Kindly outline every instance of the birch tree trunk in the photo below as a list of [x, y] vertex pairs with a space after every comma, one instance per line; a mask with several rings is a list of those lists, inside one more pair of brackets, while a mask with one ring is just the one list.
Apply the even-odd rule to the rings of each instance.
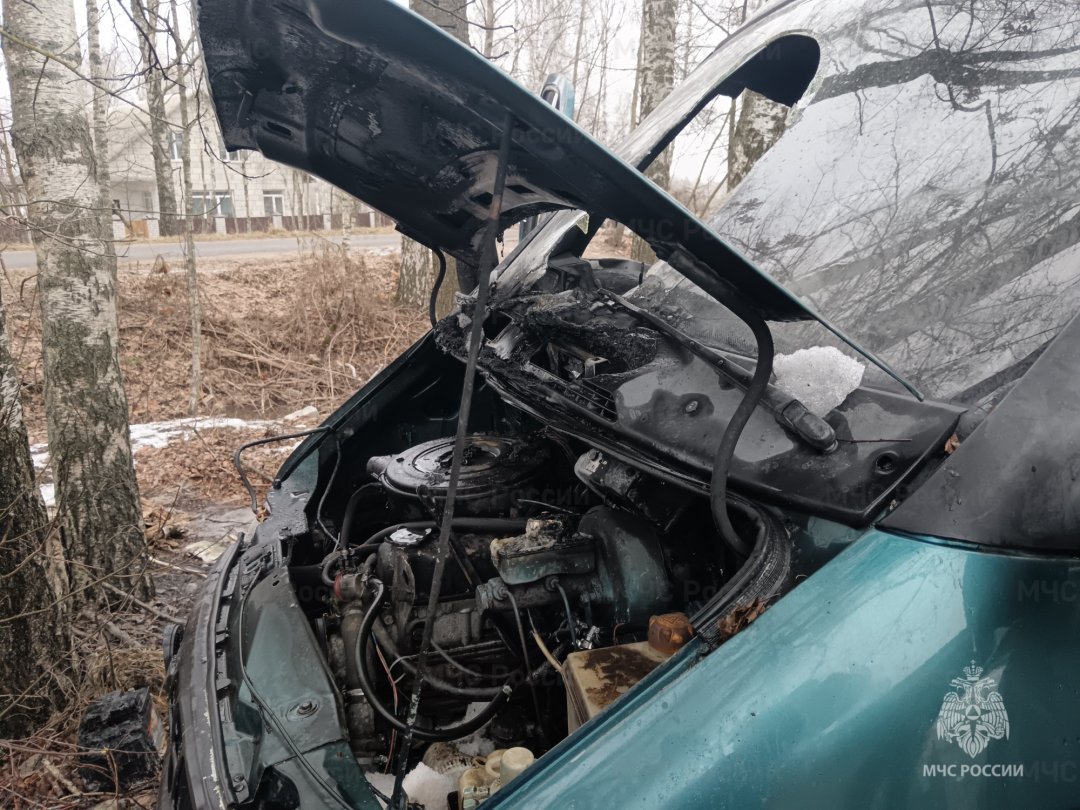
[[[429, 306], [430, 295], [436, 276], [437, 262], [433, 253], [425, 247], [403, 236], [396, 296], [396, 303], [414, 309], [425, 309]], [[410, 8], [463, 43], [469, 45], [468, 24], [465, 15], [467, 5], [459, 0], [410, 0]], [[453, 306], [455, 293], [459, 288], [456, 260], [448, 259], [446, 275], [441, 286], [436, 305], [436, 316], [441, 317], [449, 313]], [[490, 43], [485, 39], [485, 47], [490, 48]]]
[[[785, 128], [789, 108], [747, 89], [737, 99], [732, 101], [732, 118], [733, 126], [730, 131], [729, 143], [727, 189], [732, 191], [745, 177], [754, 165], [781, 136]], [[742, 23], [746, 17], [766, 4], [767, 0], [751, 0], [744, 6]]]
[[741, 95], [738, 105], [738, 116], [730, 141], [727, 183], [729, 189], [734, 189], [749, 172], [754, 165], [782, 135], [786, 125], [788, 108], [750, 90], [746, 90]]
[[[85, 84], [73, 81], [68, 65], [79, 65], [78, 37], [72, 0], [3, 0], [5, 26], [14, 38], [4, 39], [13, 116], [13, 142], [23, 178], [37, 259], [42, 318], [45, 401], [51, 459], [57, 486], [57, 522], [65, 555], [74, 605], [107, 601], [101, 582], [108, 578], [140, 597], [148, 597], [151, 586], [145, 571], [145, 547], [139, 498], [128, 432], [128, 409], [119, 364], [115, 274], [110, 272], [98, 209], [101, 197], [94, 171], [93, 143], [86, 115]], [[47, 59], [15, 41], [27, 42], [53, 56]]]
[[[176, 0], [171, 0], [172, 37], [176, 53], [177, 89], [182, 131], [181, 155], [184, 208], [183, 227], [186, 286], [189, 298], [190, 324], [192, 339], [189, 399], [189, 415], [197, 415], [201, 398], [201, 310], [194, 240], [191, 157], [191, 122], [189, 117], [187, 83], [193, 74], [193, 67], [190, 60], [185, 67], [184, 56], [185, 48], [181, 41]], [[210, 206], [204, 200], [204, 208]]]
[[496, 23], [496, 15], [495, 0], [482, 0], [480, 7], [483, 23], [483, 43], [482, 52], [485, 58], [491, 59], [493, 55], [494, 45], [494, 35]]
[[159, 26], [160, 0], [131, 0], [132, 17], [138, 30], [142, 68], [146, 81], [147, 110], [150, 115], [148, 126], [158, 198], [159, 228], [161, 235], [175, 235], [179, 233], [178, 209], [171, 160], [168, 150], [171, 130], [166, 119], [165, 100], [162, 82], [164, 69], [158, 57], [156, 46], [156, 37]]
[[[676, 57], [676, 27], [678, 7], [677, 0], [643, 0], [642, 17], [639, 99], [639, 120], [645, 119], [674, 88]], [[666, 189], [670, 181], [671, 159], [670, 150], [665, 150], [652, 164], [646, 173], [658, 186]]]
[[[639, 120], [645, 119], [674, 88], [676, 57], [676, 25], [678, 13], [678, 0], [643, 0], [639, 55], [638, 84]], [[670, 183], [671, 151], [670, 146], [656, 158], [646, 171], [646, 175], [661, 188], [667, 189]], [[651, 248], [641, 238], [635, 237], [631, 249], [631, 259], [651, 264], [656, 258]]]
[[58, 663], [68, 658], [69, 640], [59, 606], [59, 595], [49, 584], [63, 578], [63, 556], [54, 552], [58, 542], [49, 525], [45, 507], [34, 481], [34, 473], [20, 402], [19, 384], [5, 329], [3, 304], [0, 300], [0, 584], [0, 693], [0, 737], [23, 737], [32, 731], [53, 710], [56, 682], [52, 674]]
[[87, 36], [90, 77], [99, 86], [91, 89], [92, 96], [93, 136], [95, 161], [94, 166], [99, 188], [99, 214], [102, 221], [103, 237], [106, 241], [106, 255], [110, 273], [115, 277], [117, 270], [115, 247], [112, 229], [113, 217], [106, 110], [106, 94], [103, 89], [106, 81], [100, 46], [100, 10], [97, 0], [86, 0], [88, 25]]

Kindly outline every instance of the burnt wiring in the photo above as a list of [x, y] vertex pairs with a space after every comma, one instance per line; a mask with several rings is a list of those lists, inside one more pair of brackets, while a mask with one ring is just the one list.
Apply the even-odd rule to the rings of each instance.
[[573, 648], [577, 649], [577, 636], [575, 626], [574, 618], [567, 593], [559, 581], [555, 578], [554, 585], [561, 597], [564, 606], [569, 632], [571, 644]]
[[[519, 607], [511, 589], [507, 589], [506, 594], [513, 608], [513, 613], [521, 647], [522, 656], [526, 672], [532, 671], [529, 659], [527, 642]], [[535, 684], [531, 678], [529, 682], [530, 693], [538, 726], [543, 727], [543, 716], [541, 712]]]
[[530, 611], [529, 616], [529, 621], [532, 638], [544, 657], [554, 670], [561, 675], [563, 671], [562, 665], [544, 642], [539, 632], [536, 627]]
[[449, 666], [467, 676], [476, 680], [487, 680], [493, 677], [473, 670], [463, 665], [455, 659], [446, 651], [433, 641], [432, 646], [438, 655], [446, 661]]
[[334, 541], [335, 550], [342, 550], [342, 537], [340, 532], [336, 535], [330, 532], [323, 520], [323, 507], [337, 477], [341, 462], [342, 452], [341, 441], [335, 429], [331, 433], [335, 442], [335, 457], [331, 472], [317, 505], [315, 516], [316, 523], [326, 536]]
[[[398, 710], [399, 700], [399, 695], [397, 687], [397, 682], [394, 677], [382, 651], [376, 646], [376, 654], [379, 661], [385, 672], [392, 691], [393, 701], [393, 708], [395, 715]], [[397, 730], [392, 728], [384, 774], [389, 766], [393, 759], [396, 743]], [[380, 795], [384, 802], [388, 802], [390, 798]]]
[[313, 429], [287, 434], [282, 434], [255, 440], [243, 444], [234, 452], [233, 459], [234, 466], [249, 497], [251, 511], [257, 516], [259, 512], [257, 493], [247, 474], [242, 462], [242, 454], [247, 450], [257, 446], [311, 436], [321, 433], [334, 432], [335, 428], [327, 426], [321, 426]]

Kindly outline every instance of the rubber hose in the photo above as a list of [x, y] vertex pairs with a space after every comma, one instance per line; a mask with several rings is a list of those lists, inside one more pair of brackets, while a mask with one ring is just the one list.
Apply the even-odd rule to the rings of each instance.
[[744, 396], [730, 419], [723, 435], [713, 464], [710, 488], [710, 505], [714, 521], [723, 541], [735, 552], [746, 559], [754, 548], [740, 538], [730, 520], [727, 502], [727, 485], [731, 462], [739, 439], [754, 410], [765, 393], [772, 371], [774, 347], [771, 331], [762, 317], [752, 310], [740, 311], [732, 310], [752, 329], [757, 345], [757, 362], [753, 376]]
[[[370, 705], [381, 718], [397, 730], [406, 733], [410, 731], [408, 725], [394, 715], [392, 711], [382, 704], [376, 695], [372, 678], [367, 668], [366, 650], [378, 612], [385, 595], [385, 587], [381, 581], [371, 578], [375, 591], [372, 602], [365, 613], [360, 625], [353, 653], [356, 665], [356, 673], [360, 686]], [[449, 741], [468, 735], [485, 725], [503, 705], [513, 692], [507, 683], [492, 700], [475, 716], [453, 726], [436, 729], [412, 728], [414, 738], [429, 741]]]
[[[489, 699], [497, 695], [501, 691], [501, 687], [461, 687], [446, 682], [429, 673], [424, 675], [424, 680], [430, 687], [439, 692], [472, 700], [481, 699]], [[418, 670], [415, 664], [405, 659], [395, 645], [389, 634], [385, 628], [376, 623], [372, 629], [373, 634], [381, 647], [414, 678], [418, 675]]]
[[378, 484], [370, 483], [360, 486], [353, 492], [348, 501], [343, 515], [340, 536], [340, 545], [342, 549], [347, 548], [353, 532], [357, 512], [360, 502], [365, 495], [370, 493], [373, 488], [382, 490]]
[[439, 293], [442, 285], [444, 281], [447, 269], [447, 261], [445, 256], [442, 251], [436, 248], [432, 250], [435, 253], [439, 266], [437, 274], [429, 299], [428, 311], [430, 324], [433, 329], [437, 323], [436, 309]]

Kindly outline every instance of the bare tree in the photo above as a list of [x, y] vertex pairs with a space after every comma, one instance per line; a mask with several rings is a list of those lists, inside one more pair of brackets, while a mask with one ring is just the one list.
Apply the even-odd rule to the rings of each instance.
[[[403, 236], [396, 296], [397, 303], [415, 309], [427, 308], [437, 270], [435, 255], [424, 246]], [[411, 9], [464, 43], [469, 45], [468, 22], [465, 13], [467, 6], [459, 0], [409, 0]], [[454, 294], [459, 287], [454, 259], [448, 259], [447, 271], [442, 283], [436, 304], [436, 315], [441, 316], [446, 314], [453, 308]]]
[[158, 197], [159, 227], [161, 235], [174, 235], [179, 233], [178, 209], [169, 150], [173, 131], [167, 122], [163, 81], [165, 71], [157, 50], [157, 35], [160, 29], [160, 0], [131, 0], [131, 15], [138, 32], [142, 72], [145, 77], [148, 134], [152, 152]]
[[190, 324], [192, 340], [189, 400], [189, 413], [193, 416], [197, 414], [201, 397], [201, 310], [194, 240], [191, 156], [192, 123], [188, 109], [189, 85], [194, 77], [194, 61], [187, 52], [193, 43], [184, 44], [181, 39], [176, 0], [171, 0], [171, 23], [170, 32], [176, 54], [176, 82], [182, 134], [181, 153], [184, 211], [183, 223], [185, 274], [190, 310]]
[[[678, 17], [678, 0], [643, 0], [641, 34], [638, 99], [639, 103], [639, 121], [649, 115], [674, 88], [676, 60], [676, 24]], [[670, 151], [666, 150], [652, 163], [646, 174], [662, 188], [667, 188], [670, 181], [671, 159]]]
[[105, 242], [106, 261], [109, 266], [109, 272], [115, 277], [117, 269], [115, 248], [112, 230], [113, 210], [110, 190], [111, 186], [106, 111], [106, 78], [103, 66], [100, 39], [100, 8], [97, 0], [86, 0], [88, 25], [87, 34], [90, 77], [95, 86], [91, 88], [92, 98], [92, 124], [94, 148], [94, 167], [99, 189], [98, 213], [102, 221], [101, 225]]
[[481, 52], [487, 59], [492, 59], [494, 55], [494, 38], [496, 26], [496, 4], [495, 0], [481, 0], [479, 7], [482, 18], [483, 44]]
[[110, 270], [99, 208], [101, 196], [94, 170], [94, 145], [86, 115], [85, 83], [70, 81], [81, 60], [72, 0], [4, 0], [5, 44], [13, 117], [13, 142], [28, 200], [28, 218], [36, 251], [42, 316], [45, 401], [51, 461], [56, 479], [58, 525], [75, 603], [105, 601], [104, 579], [115, 577], [132, 593], [148, 597], [151, 586], [144, 568], [145, 545], [138, 491], [128, 431], [128, 408], [119, 364], [115, 274]]
[[34, 482], [34, 472], [22, 414], [15, 363], [8, 346], [3, 306], [0, 300], [0, 682], [4, 698], [0, 698], [0, 737], [19, 737], [28, 733], [51, 712], [56, 683], [53, 671], [57, 662], [66, 660], [69, 638], [60, 615], [58, 595], [50, 585], [63, 570], [48, 561], [49, 540], [53, 540], [43, 500]]
[[[676, 24], [678, 16], [678, 0], [643, 0], [639, 51], [638, 86], [639, 120], [645, 118], [674, 88], [676, 60]], [[647, 176], [662, 188], [668, 189], [672, 162], [670, 146], [656, 158], [646, 171]], [[655, 260], [655, 256], [647, 244], [639, 238], [634, 238], [631, 250], [632, 259], [649, 263]]]
[[[788, 108], [750, 90], [746, 90], [732, 104], [731, 120], [735, 124], [729, 129], [728, 166], [727, 183], [728, 189], [734, 189], [742, 180], [754, 165], [782, 135], [786, 125]], [[767, 0], [750, 0], [743, 6], [740, 24], [744, 22], [747, 16], [766, 4]]]

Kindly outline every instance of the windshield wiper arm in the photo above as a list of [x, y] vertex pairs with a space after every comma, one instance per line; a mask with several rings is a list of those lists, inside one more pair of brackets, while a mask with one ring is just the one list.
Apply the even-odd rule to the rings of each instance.
[[[822, 418], [811, 412], [796, 398], [769, 383], [761, 400], [762, 404], [772, 412], [777, 422], [790, 431], [812, 448], [823, 453], [830, 453], [837, 449], [838, 445], [834, 429]], [[713, 367], [718, 373], [744, 390], [749, 386], [753, 373], [728, 360], [717, 351], [701, 343], [670, 324], [655, 314], [633, 304], [610, 290], [599, 288], [598, 292], [622, 309], [653, 327]]]

